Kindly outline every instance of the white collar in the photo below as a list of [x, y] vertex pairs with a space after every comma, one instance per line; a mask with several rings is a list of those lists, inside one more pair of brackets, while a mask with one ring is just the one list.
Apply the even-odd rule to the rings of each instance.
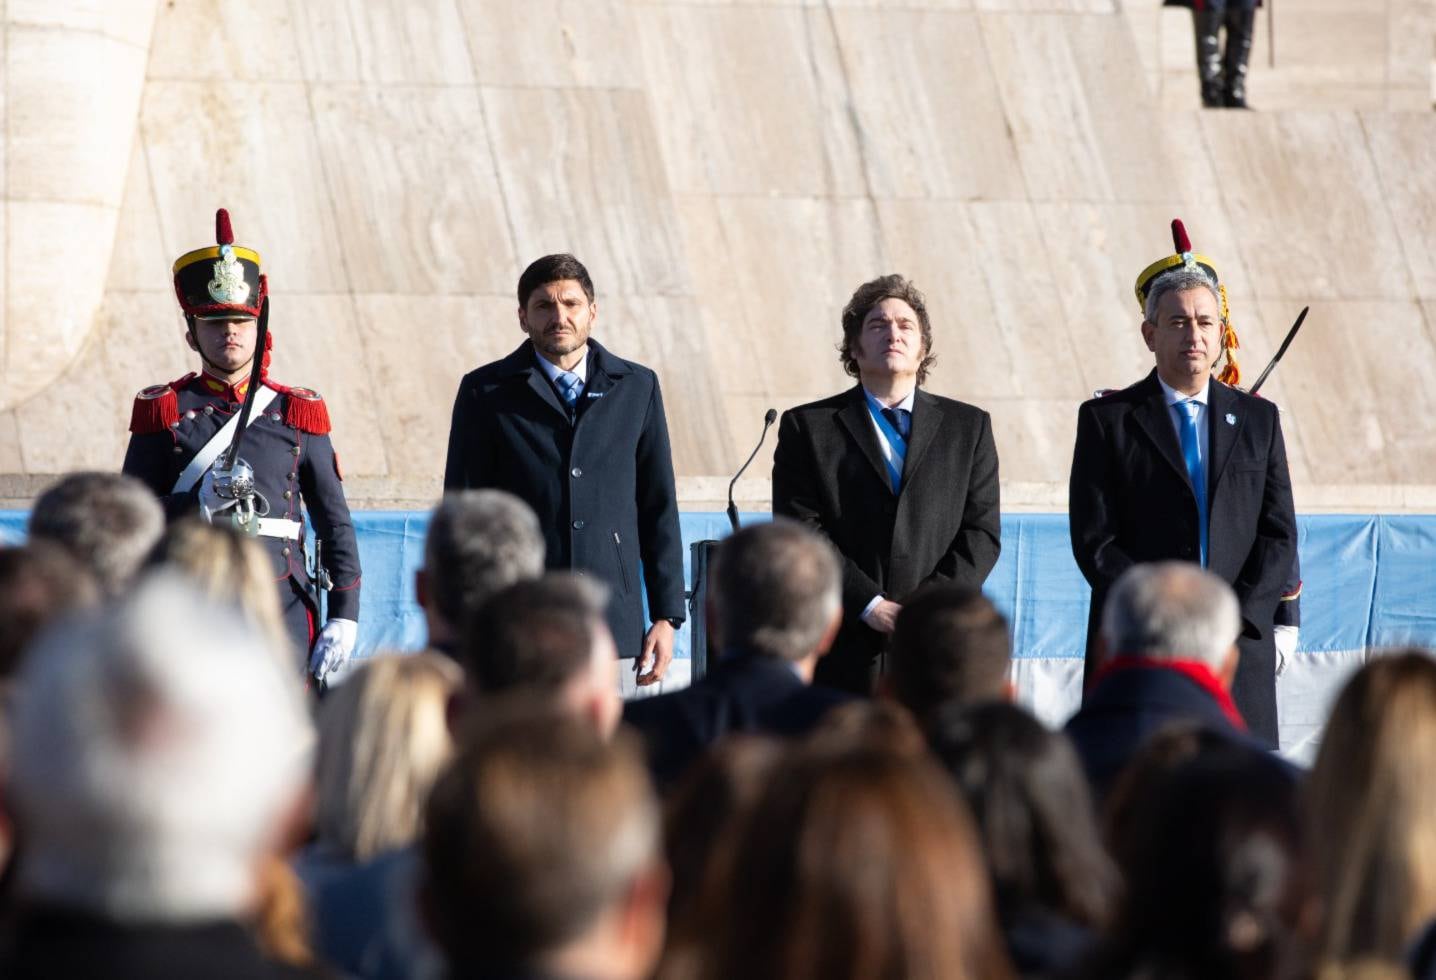
[[890, 406], [886, 405], [873, 395], [865, 386], [863, 390], [865, 397], [872, 406], [879, 411], [881, 411], [886, 408], [892, 408], [905, 410], [911, 413], [915, 398], [916, 388], [903, 399], [896, 404]]
[[[538, 364], [550, 381], [557, 384], [559, 376], [563, 370], [539, 354], [535, 348], [534, 354]], [[587, 365], [589, 360], [587, 353], [569, 373], [576, 375], [581, 385], [586, 384]]]
[[1158, 380], [1164, 393], [1166, 405], [1170, 406], [1190, 401], [1194, 401], [1200, 404], [1205, 408], [1207, 404], [1211, 383], [1210, 375], [1200, 392], [1190, 396], [1180, 392], [1170, 386], [1158, 375]]

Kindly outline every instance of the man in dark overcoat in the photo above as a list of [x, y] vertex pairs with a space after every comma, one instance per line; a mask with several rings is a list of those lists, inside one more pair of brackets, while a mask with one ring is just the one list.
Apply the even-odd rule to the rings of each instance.
[[598, 315], [592, 279], [583, 264], [570, 254], [540, 257], [521, 274], [518, 287], [518, 321], [527, 338], [511, 355], [471, 371], [461, 381], [454, 405], [444, 478], [445, 489], [496, 488], [515, 494], [535, 509], [545, 536], [547, 567], [595, 575], [612, 587], [607, 619], [622, 657], [632, 661], [639, 686], [661, 681], [672, 658], [674, 634], [685, 618], [681, 543], [675, 481], [665, 414], [657, 376], [651, 369], [618, 357], [589, 337]]
[[989, 414], [973, 405], [931, 394], [921, 388], [933, 359], [932, 327], [922, 294], [905, 278], [890, 274], [859, 286], [843, 311], [840, 356], [846, 371], [860, 383], [840, 394], [784, 412], [772, 469], [773, 513], [800, 520], [829, 538], [841, 556], [844, 622], [830, 654], [817, 664], [815, 683], [857, 693], [872, 693], [887, 640], [903, 602], [924, 583], [947, 580], [979, 590], [998, 558], [1000, 543], [998, 462]]
[[[1296, 562], [1296, 521], [1284, 442], [1277, 406], [1234, 387], [1240, 377], [1229, 353], [1237, 344], [1214, 261], [1193, 252], [1179, 221], [1173, 224], [1178, 253], [1155, 262], [1138, 277], [1136, 291], [1144, 312], [1141, 335], [1154, 355], [1155, 369], [1135, 385], [1099, 396], [1080, 405], [1069, 489], [1069, 521], [1074, 558], [1092, 588], [1086, 659], [1088, 681], [1098, 667], [1098, 631], [1105, 597], [1115, 581], [1133, 564], [1166, 560], [1194, 561], [1229, 583], [1241, 607], [1242, 632], [1232, 695], [1252, 734], [1277, 747], [1274, 624]], [[1212, 378], [1211, 369], [1224, 352], [1229, 358], [1220, 378]]]

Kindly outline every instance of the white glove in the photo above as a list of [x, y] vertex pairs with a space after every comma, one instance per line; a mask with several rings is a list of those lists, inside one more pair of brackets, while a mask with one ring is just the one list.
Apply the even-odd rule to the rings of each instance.
[[351, 658], [357, 641], [357, 621], [339, 618], [334, 618], [327, 621], [317, 637], [309, 661], [308, 668], [310, 675], [322, 681], [327, 675], [342, 668]]
[[1299, 636], [1299, 627], [1293, 626], [1279, 625], [1274, 627], [1274, 643], [1277, 659], [1275, 675], [1279, 676], [1283, 673], [1288, 661], [1297, 651]]
[[214, 523], [221, 512], [236, 505], [237, 501], [232, 498], [221, 497], [214, 488], [214, 470], [211, 468], [205, 472], [199, 485], [198, 496], [201, 518], [209, 523]]

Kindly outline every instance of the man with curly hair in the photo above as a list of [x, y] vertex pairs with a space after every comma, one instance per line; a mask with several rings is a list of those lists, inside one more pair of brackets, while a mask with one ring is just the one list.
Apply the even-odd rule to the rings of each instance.
[[798, 519], [828, 537], [841, 555], [844, 622], [831, 653], [818, 664], [814, 682], [859, 693], [870, 693], [897, 615], [909, 595], [928, 582], [950, 582], [979, 589], [996, 562], [1000, 547], [998, 460], [988, 412], [921, 389], [934, 358], [932, 328], [922, 293], [906, 278], [890, 274], [860, 285], [843, 310], [840, 356], [845, 369], [859, 384], [840, 394], [789, 410], [782, 416], [773, 467], [773, 513]]

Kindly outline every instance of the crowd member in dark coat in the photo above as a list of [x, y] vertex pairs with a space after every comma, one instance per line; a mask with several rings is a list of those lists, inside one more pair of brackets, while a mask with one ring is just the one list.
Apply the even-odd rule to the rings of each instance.
[[[1225, 294], [1210, 258], [1193, 254], [1179, 222], [1173, 222], [1179, 253], [1150, 265], [1137, 279], [1137, 296], [1144, 305], [1142, 335], [1156, 362], [1154, 371], [1136, 385], [1085, 402], [1079, 409], [1069, 492], [1069, 517], [1074, 558], [1092, 588], [1086, 657], [1088, 681], [1097, 666], [1096, 636], [1105, 596], [1119, 576], [1135, 563], [1177, 559], [1199, 564], [1230, 584], [1240, 603], [1241, 635], [1233, 695], [1252, 733], [1272, 747], [1277, 747], [1274, 620], [1296, 560], [1296, 523], [1279, 413], [1273, 404], [1231, 387], [1240, 377], [1228, 353], [1237, 341], [1226, 316]], [[1218, 379], [1210, 371], [1224, 351], [1230, 360]]]
[[449, 492], [432, 511], [426, 535], [423, 566], [415, 574], [415, 597], [425, 614], [428, 648], [456, 658], [464, 624], [490, 596], [513, 583], [538, 577], [543, 572], [545, 544], [536, 516], [528, 506], [511, 494], [494, 490]]
[[[215, 523], [230, 522], [240, 509], [215, 491], [214, 461], [231, 442], [226, 426], [236, 419], [249, 392], [254, 359], [259, 358], [258, 388], [240, 450], [240, 459], [250, 467], [256, 498], [257, 535], [270, 555], [285, 620], [297, 650], [306, 658], [310, 674], [321, 680], [347, 663], [357, 641], [361, 571], [357, 543], [343, 488], [339, 459], [330, 438], [330, 417], [321, 396], [309, 389], [280, 385], [268, 376], [273, 334], [266, 333], [263, 350], [258, 350], [257, 320], [267, 300], [267, 278], [260, 273], [259, 253], [235, 244], [228, 213], [221, 209], [216, 216], [217, 245], [187, 252], [174, 263], [174, 286], [187, 322], [186, 341], [201, 359], [202, 371], [142, 390], [134, 401], [123, 471], [143, 481], [160, 499], [169, 517], [199, 514]], [[314, 527], [323, 567], [314, 583], [306, 560], [305, 514]], [[327, 609], [320, 610], [316, 586], [327, 586]]]
[[[541, 257], [524, 270], [518, 284], [519, 324], [529, 339], [507, 357], [474, 370], [462, 379], [454, 405], [444, 478], [445, 490], [490, 487], [510, 491], [534, 508], [545, 534], [548, 568], [578, 570], [599, 577], [613, 589], [607, 619], [622, 658], [633, 658], [640, 685], [657, 683], [671, 663], [674, 631], [685, 620], [681, 538], [668, 432], [658, 380], [653, 370], [615, 356], [589, 337], [598, 312], [592, 280], [580, 261], [567, 254]], [[640, 583], [646, 588], [648, 621], [646, 628]]]
[[979, 590], [943, 582], [924, 587], [899, 613], [888, 653], [889, 674], [882, 679], [881, 690], [903, 705], [925, 726], [937, 711], [948, 705], [970, 705], [1010, 699], [1012, 695], [1010, 633], [1006, 618]]
[[10, 980], [67, 977], [100, 977], [139, 980], [162, 976], [243, 979], [280, 976], [280, 969], [264, 960], [250, 920], [262, 898], [262, 871], [282, 841], [292, 836], [307, 783], [313, 736], [301, 693], [283, 669], [278, 655], [233, 609], [212, 604], [175, 577], [159, 572], [109, 608], [68, 619], [38, 640], [19, 677], [10, 787], [22, 843], [16, 898], [23, 913], [15, 925], [13, 948], [0, 955], [0, 974]]
[[1101, 641], [1110, 653], [1082, 707], [1067, 724], [1066, 731], [1077, 749], [1098, 800], [1105, 799], [1118, 775], [1149, 738], [1173, 722], [1194, 722], [1254, 745], [1228, 693], [1237, 655], [1234, 642], [1240, 624], [1237, 603], [1229, 587], [1214, 575], [1186, 562], [1166, 562], [1133, 567], [1120, 577], [1106, 599]]
[[447, 959], [451, 980], [547, 977], [551, 980], [640, 980], [650, 975], [663, 943], [668, 877], [661, 853], [659, 808], [635, 742], [624, 733], [607, 741], [582, 720], [526, 704], [512, 703], [485, 713], [428, 800], [424, 829], [422, 903], [430, 930]]
[[1002, 701], [968, 707], [954, 703], [937, 713], [929, 729], [933, 750], [950, 772], [973, 813], [992, 880], [998, 916], [1014, 966], [1022, 977], [1062, 976], [1079, 963], [1107, 921], [1120, 884], [1100, 840], [1091, 796], [1080, 762], [1065, 736], [1049, 731], [1024, 710]]
[[998, 558], [1000, 536], [998, 462], [989, 416], [982, 409], [921, 390], [934, 357], [932, 329], [922, 294], [907, 280], [892, 274], [861, 285], [843, 310], [840, 355], [846, 371], [860, 383], [846, 392], [789, 410], [781, 418], [772, 471], [774, 513], [798, 519], [831, 539], [842, 560], [843, 629], [817, 674], [818, 682], [864, 695], [872, 693], [883, 650], [902, 604], [922, 584], [944, 580], [979, 589]]
[[722, 655], [711, 674], [687, 689], [626, 704], [624, 718], [645, 735], [655, 776], [663, 786], [672, 782], [717, 739], [736, 731], [798, 736], [809, 731], [829, 708], [850, 698], [842, 692], [812, 685], [816, 668], [831, 646], [842, 618], [838, 560], [825, 540], [793, 521], [778, 519], [739, 530], [720, 545], [713, 570], [711, 599]]

